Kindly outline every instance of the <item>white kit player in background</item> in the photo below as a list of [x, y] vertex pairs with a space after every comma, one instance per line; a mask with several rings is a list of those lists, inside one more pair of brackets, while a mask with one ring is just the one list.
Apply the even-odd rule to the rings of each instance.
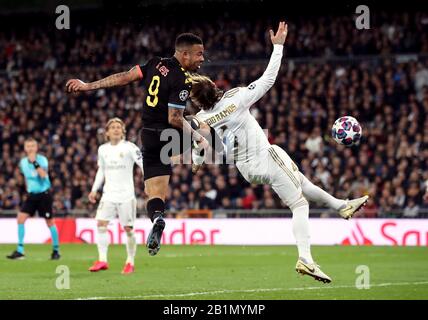
[[[207, 137], [211, 126], [220, 137], [230, 136], [234, 137], [232, 153], [238, 169], [243, 176], [248, 182], [256, 184], [270, 184], [284, 203], [292, 210], [292, 226], [298, 249], [299, 257], [296, 266], [296, 271], [302, 274], [307, 274], [318, 280], [326, 283], [331, 282], [331, 278], [321, 271], [320, 267], [313, 261], [310, 248], [309, 217], [309, 207], [308, 200], [325, 204], [338, 211], [343, 218], [348, 219], [363, 205], [367, 202], [368, 195], [354, 200], [342, 200], [335, 198], [320, 188], [311, 183], [299, 170], [296, 165], [285, 151], [276, 145], [271, 145], [262, 129], [248, 109], [263, 96], [274, 84], [280, 67], [283, 53], [283, 47], [287, 34], [287, 25], [281, 21], [275, 35], [270, 29], [270, 36], [274, 47], [268, 66], [261, 78], [252, 83], [247, 87], [234, 88], [223, 94], [208, 77], [195, 75], [192, 79], [192, 90], [190, 95], [192, 103], [201, 110], [192, 120], [192, 126], [199, 127], [200, 132]], [[193, 161], [196, 166], [200, 166], [205, 159], [199, 155], [197, 149], [193, 149]]]
[[92, 203], [96, 203], [97, 192], [104, 183], [102, 196], [98, 207], [96, 216], [97, 224], [97, 245], [99, 254], [99, 258], [88, 271], [95, 272], [108, 269], [107, 257], [109, 241], [109, 234], [107, 228], [110, 221], [118, 216], [121, 226], [126, 230], [127, 240], [126, 244], [127, 254], [127, 260], [121, 274], [129, 274], [134, 272], [134, 259], [136, 252], [136, 240], [133, 228], [136, 217], [136, 200], [134, 188], [134, 181], [133, 174], [134, 164], [137, 164], [141, 169], [143, 173], [143, 161], [141, 152], [137, 146], [131, 142], [125, 140], [126, 129], [122, 120], [118, 118], [108, 120], [105, 131], [105, 135], [108, 142], [102, 145], [98, 149], [98, 168], [95, 180], [92, 189], [88, 197]]

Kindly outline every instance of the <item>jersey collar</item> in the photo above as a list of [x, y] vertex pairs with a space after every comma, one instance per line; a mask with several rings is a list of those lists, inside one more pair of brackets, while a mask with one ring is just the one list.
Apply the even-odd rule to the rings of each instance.
[[113, 145], [109, 140], [109, 145], [112, 146], [118, 146], [122, 144], [124, 144], [122, 143], [126, 140], [125, 139], [121, 139], [116, 145]]
[[186, 71], [182, 66], [178, 60], [175, 56], [172, 56], [171, 61], [182, 69], [184, 70], [182, 71]]

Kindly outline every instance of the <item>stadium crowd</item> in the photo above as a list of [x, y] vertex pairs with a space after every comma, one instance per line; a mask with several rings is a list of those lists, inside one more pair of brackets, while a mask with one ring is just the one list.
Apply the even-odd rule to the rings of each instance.
[[[356, 30], [351, 19], [341, 18], [291, 22], [283, 66], [274, 87], [252, 108], [252, 112], [263, 128], [267, 129], [269, 141], [283, 147], [311, 181], [337, 197], [348, 198], [369, 194], [371, 198], [361, 215], [368, 217], [421, 217], [420, 209], [428, 206], [423, 200], [428, 173], [428, 61], [423, 59], [398, 61], [382, 56], [394, 53], [428, 53], [428, 22], [423, 14], [411, 15], [405, 13], [391, 16], [381, 15], [374, 20], [381, 27], [363, 31]], [[170, 56], [175, 35], [168, 30], [180, 32], [190, 30], [201, 35], [205, 42], [209, 59], [214, 62], [242, 59], [266, 59], [272, 51], [265, 30], [270, 20], [261, 20], [254, 23], [225, 19], [223, 23], [201, 25], [183, 24], [172, 27], [173, 22], [164, 22], [155, 27], [149, 25], [113, 26], [99, 26], [99, 31], [86, 32], [84, 28], [76, 28], [63, 34], [35, 28], [24, 34], [0, 33], [0, 94], [0, 209], [17, 209], [25, 192], [24, 180], [17, 165], [23, 154], [23, 140], [30, 135], [39, 141], [41, 151], [50, 161], [49, 173], [53, 187], [54, 207], [57, 212], [69, 212], [73, 209], [94, 211], [87, 198], [97, 169], [97, 147], [104, 142], [103, 128], [108, 119], [115, 116], [122, 118], [127, 125], [128, 139], [138, 144], [143, 91], [138, 82], [126, 87], [77, 95], [66, 95], [64, 87], [66, 80], [76, 76], [85, 81], [94, 80], [144, 61], [154, 55]], [[270, 209], [283, 207], [278, 198], [269, 187], [248, 185], [232, 165], [209, 165], [192, 176], [190, 165], [174, 165], [168, 204], [171, 213], [190, 208], [229, 209]], [[225, 90], [241, 85], [247, 85], [260, 76], [266, 65], [265, 61], [239, 65], [210, 66], [209, 62], [201, 72], [211, 75], [219, 87]], [[363, 128], [363, 141], [358, 147], [349, 148], [337, 145], [330, 137], [330, 128], [337, 117], [350, 114], [360, 121]], [[288, 62], [287, 58], [342, 56], [353, 57], [367, 54], [381, 55], [377, 60], [358, 60], [348, 63], [326, 60], [322, 63]], [[135, 182], [139, 209], [143, 211], [145, 198], [141, 173], [136, 175]]]

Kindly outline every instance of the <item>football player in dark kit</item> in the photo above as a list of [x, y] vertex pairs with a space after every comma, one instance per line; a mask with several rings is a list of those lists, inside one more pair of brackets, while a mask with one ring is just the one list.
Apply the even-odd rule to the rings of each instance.
[[[147, 91], [143, 104], [143, 119], [142, 142], [145, 187], [145, 191], [148, 195], [147, 208], [148, 215], [154, 224], [147, 240], [147, 245], [150, 255], [156, 255], [160, 248], [162, 232], [165, 226], [164, 216], [166, 195], [168, 190], [170, 176], [172, 172], [169, 154], [165, 155], [165, 145], [169, 143], [162, 134], [165, 130], [178, 129], [180, 136], [180, 146], [183, 142], [183, 135], [187, 136], [198, 143], [199, 147], [208, 148], [208, 141], [193, 129], [183, 116], [186, 104], [191, 88], [191, 81], [188, 72], [198, 70], [203, 62], [204, 45], [200, 37], [190, 33], [183, 33], [176, 38], [174, 56], [170, 58], [161, 58], [157, 57], [150, 60], [143, 66], [138, 65], [125, 72], [114, 74], [97, 81], [86, 83], [78, 79], [67, 80], [66, 87], [68, 92], [90, 91], [99, 89], [126, 85], [135, 81], [140, 81]], [[178, 150], [182, 151], [183, 146]]]

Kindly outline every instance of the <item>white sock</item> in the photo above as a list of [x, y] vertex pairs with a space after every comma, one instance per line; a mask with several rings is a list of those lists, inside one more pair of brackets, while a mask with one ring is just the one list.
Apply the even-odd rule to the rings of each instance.
[[109, 235], [107, 229], [107, 227], [98, 227], [97, 231], [97, 244], [99, 256], [99, 261], [106, 262], [107, 262], [107, 257], [109, 242]]
[[314, 184], [301, 173], [299, 172], [301, 180], [302, 191], [305, 197], [309, 200], [320, 204], [324, 204], [333, 209], [338, 210], [346, 204], [345, 200], [338, 199], [334, 197]]
[[135, 235], [133, 231], [129, 232], [127, 232], [127, 241], [126, 245], [127, 253], [127, 258], [126, 263], [131, 263], [133, 266], [134, 264], [134, 259], [136, 252], [137, 246], [136, 239]]
[[314, 263], [311, 254], [310, 245], [309, 222], [309, 205], [305, 204], [307, 205], [300, 206], [296, 208], [292, 209], [292, 224], [293, 232], [296, 242], [298, 249], [299, 257], [304, 258], [307, 263]]

